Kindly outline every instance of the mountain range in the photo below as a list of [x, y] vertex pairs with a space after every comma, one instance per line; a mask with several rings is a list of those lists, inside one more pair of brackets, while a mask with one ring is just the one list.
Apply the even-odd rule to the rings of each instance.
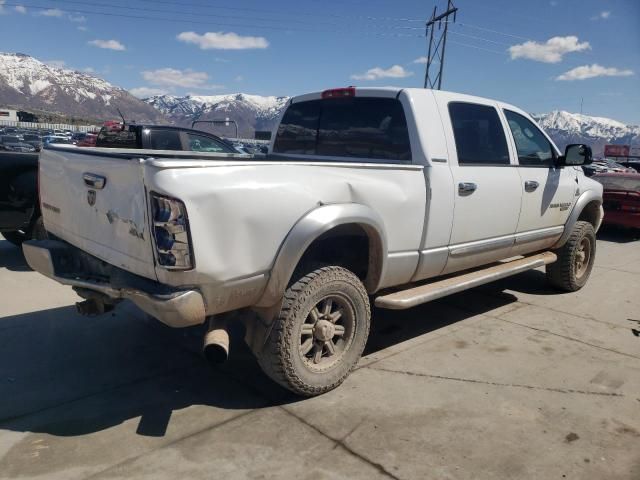
[[118, 108], [128, 117], [143, 121], [164, 122], [164, 116], [151, 106], [135, 97], [125, 90], [90, 74], [46, 64], [28, 55], [17, 53], [0, 53], [0, 106], [26, 110], [37, 114], [41, 120], [63, 118], [81, 121], [96, 122], [106, 119], [119, 118]]
[[[73, 118], [79, 121], [97, 122], [119, 118], [118, 109], [122, 111], [127, 119], [139, 122], [169, 123], [182, 126], [190, 126], [194, 120], [206, 121], [231, 119], [237, 123], [239, 137], [253, 138], [255, 130], [273, 130], [276, 126], [279, 116], [290, 97], [262, 96], [241, 93], [207, 96], [189, 95], [183, 96], [159, 95], [140, 100], [126, 91], [92, 74], [53, 66], [21, 53], [0, 53], [0, 107], [22, 109], [35, 113], [42, 119], [56, 117]], [[640, 145], [640, 126], [632, 126], [610, 119], [555, 110], [549, 113], [532, 115], [562, 150], [568, 143], [586, 143], [592, 146], [595, 156], [602, 156], [605, 143]], [[233, 126], [218, 125], [197, 127], [228, 137], [237, 135]]]

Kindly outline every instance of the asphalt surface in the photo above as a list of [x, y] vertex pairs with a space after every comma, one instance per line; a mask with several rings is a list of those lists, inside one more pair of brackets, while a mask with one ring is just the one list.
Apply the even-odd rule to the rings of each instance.
[[403, 312], [374, 311], [372, 332], [364, 359], [343, 385], [331, 393], [312, 399], [299, 399], [269, 382], [242, 343], [234, 342], [229, 363], [212, 370], [199, 355], [202, 329], [172, 330], [146, 317], [131, 304], [122, 304], [113, 313], [93, 318], [79, 317], [73, 305], [78, 299], [72, 291], [29, 270], [19, 250], [0, 239], [0, 479], [168, 478], [289, 478], [304, 479], [341, 478], [456, 479], [573, 478], [640, 479], [640, 338], [633, 332], [640, 330], [640, 241], [629, 233], [613, 231], [599, 236], [596, 266], [587, 287], [575, 294], [560, 294], [547, 288], [542, 272], [533, 271]]

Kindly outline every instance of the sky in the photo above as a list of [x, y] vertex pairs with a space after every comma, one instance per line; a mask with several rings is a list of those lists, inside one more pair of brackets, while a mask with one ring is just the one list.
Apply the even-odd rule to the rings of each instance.
[[[47, 63], [92, 73], [141, 97], [160, 93], [210, 95], [240, 92], [261, 95], [293, 95], [347, 85], [423, 87], [427, 44], [423, 28], [435, 5], [440, 13], [446, 8], [446, 0], [256, 0], [108, 0], [0, 0], [0, 51], [27, 53]], [[454, 0], [458, 10], [455, 23], [449, 23], [442, 88], [507, 101], [535, 114], [559, 109], [582, 113], [612, 118], [630, 124], [640, 124], [640, 0]]]

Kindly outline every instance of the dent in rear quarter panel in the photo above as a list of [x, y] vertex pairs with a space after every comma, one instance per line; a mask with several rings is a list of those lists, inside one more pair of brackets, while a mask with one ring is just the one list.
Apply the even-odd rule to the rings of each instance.
[[[291, 163], [265, 161], [243, 164], [219, 162], [215, 166], [164, 169], [148, 165], [145, 176], [148, 189], [180, 199], [185, 203], [189, 218], [196, 265], [194, 271], [170, 272], [157, 267], [159, 281], [173, 285], [187, 284], [216, 286], [226, 282], [269, 273], [281, 244], [295, 224], [307, 213], [322, 205], [336, 203], [359, 203], [368, 206], [381, 215], [385, 223], [389, 253], [416, 251], [420, 244], [424, 214], [425, 196], [424, 177], [420, 168], [415, 168], [339, 163]], [[256, 283], [264, 287], [267, 277]]]

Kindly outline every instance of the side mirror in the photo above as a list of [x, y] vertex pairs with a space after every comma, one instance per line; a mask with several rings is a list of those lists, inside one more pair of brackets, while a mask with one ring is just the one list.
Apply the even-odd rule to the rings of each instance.
[[557, 165], [560, 166], [578, 166], [591, 164], [593, 160], [592, 155], [592, 151], [590, 147], [584, 144], [571, 144], [566, 146], [564, 155], [558, 158]]

